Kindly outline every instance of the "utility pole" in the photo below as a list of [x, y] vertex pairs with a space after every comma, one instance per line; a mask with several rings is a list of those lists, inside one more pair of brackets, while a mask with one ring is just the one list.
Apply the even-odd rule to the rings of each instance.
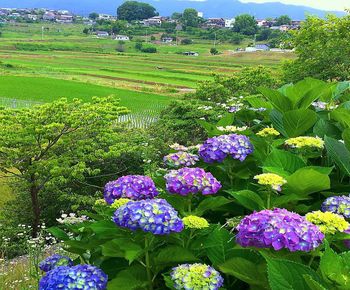
[[216, 48], [216, 45], [217, 35], [215, 31], [214, 36], [215, 36], [214, 41], [214, 48]]
[[44, 38], [44, 26], [42, 26], [42, 30], [41, 37], [42, 41]]

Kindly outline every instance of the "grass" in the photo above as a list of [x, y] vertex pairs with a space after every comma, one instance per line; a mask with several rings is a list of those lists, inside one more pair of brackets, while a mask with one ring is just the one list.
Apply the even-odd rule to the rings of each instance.
[[85, 101], [89, 101], [93, 96], [97, 96], [101, 97], [105, 96], [114, 95], [121, 99], [121, 105], [125, 106], [135, 111], [154, 109], [158, 106], [159, 108], [166, 106], [170, 101], [169, 97], [148, 93], [138, 92], [121, 89], [100, 86], [92, 84], [41, 77], [11, 76], [0, 76], [0, 97], [21, 100], [29, 100], [37, 102], [48, 102], [65, 96], [68, 99], [79, 98]]

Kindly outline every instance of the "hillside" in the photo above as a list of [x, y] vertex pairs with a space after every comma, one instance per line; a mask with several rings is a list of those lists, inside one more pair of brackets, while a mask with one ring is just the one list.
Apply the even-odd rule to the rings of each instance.
[[[274, 17], [284, 14], [288, 14], [294, 19], [303, 19], [308, 14], [313, 14], [321, 16], [325, 15], [325, 11], [303, 6], [291, 5], [285, 5], [277, 2], [273, 3], [258, 4], [254, 3], [243, 3], [238, 0], [210, 0], [204, 1], [182, 0], [144, 0], [157, 8], [161, 15], [170, 15], [176, 11], [183, 11], [185, 8], [192, 7], [204, 12], [205, 17], [232, 17], [244, 13], [249, 13], [256, 16], [257, 18]], [[85, 15], [92, 11], [103, 13], [115, 14], [116, 9], [124, 0], [103, 0], [99, 1], [91, 0], [78, 0], [74, 1], [68, 0], [0, 0], [0, 7], [18, 7], [22, 8], [35, 7], [45, 7], [55, 9], [67, 9], [77, 13]], [[340, 12], [335, 13], [340, 14]]]

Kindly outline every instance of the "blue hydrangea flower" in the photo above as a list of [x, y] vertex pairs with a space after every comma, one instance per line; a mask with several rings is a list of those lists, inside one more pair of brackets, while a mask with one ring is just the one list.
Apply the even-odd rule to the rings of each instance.
[[203, 143], [199, 150], [199, 154], [202, 159], [207, 163], [219, 162], [223, 162], [226, 157], [230, 156], [233, 158], [241, 161], [245, 160], [247, 156], [253, 152], [253, 146], [250, 141], [249, 138], [243, 135], [233, 134], [228, 135], [223, 135], [216, 137], [210, 138]]
[[78, 265], [73, 267], [63, 266], [58, 267], [46, 273], [46, 275], [42, 277], [39, 283], [39, 290], [55, 290], [57, 289], [68, 290], [70, 289], [75, 290], [79, 289], [84, 290], [105, 290], [107, 286], [108, 276], [100, 269], [94, 266], [90, 265]]
[[104, 193], [104, 197], [107, 203], [111, 204], [117, 199], [123, 198], [127, 198], [132, 200], [136, 200], [151, 199], [155, 197], [159, 194], [153, 181], [150, 177], [146, 176], [136, 175], [131, 175], [125, 176], [119, 178], [115, 181], [111, 181], [105, 185]]
[[165, 175], [166, 183], [166, 188], [169, 193], [175, 194], [179, 194], [185, 196], [189, 194], [195, 194], [200, 192], [204, 195], [208, 195], [217, 193], [221, 188], [221, 184], [210, 172], [206, 172], [201, 168], [189, 168], [185, 167], [178, 170], [173, 170]]
[[350, 196], [334, 196], [326, 199], [323, 203], [321, 207], [322, 212], [327, 212], [327, 211], [344, 216], [346, 218], [350, 218]]
[[220, 274], [220, 273], [210, 266], [203, 264], [196, 263], [194, 264], [182, 264], [177, 267], [173, 268], [171, 274], [170, 273], [171, 278], [174, 282], [174, 286], [176, 289], [195, 290], [201, 290], [205, 289], [212, 290], [216, 290], [223, 286], [224, 280]]
[[116, 210], [112, 219], [119, 226], [133, 230], [140, 229], [145, 232], [150, 232], [156, 235], [165, 235], [174, 232], [181, 232], [184, 228], [183, 221], [179, 218], [176, 210], [164, 199], [154, 199], [152, 200], [146, 200], [130, 202]]
[[46, 272], [50, 271], [55, 268], [61, 266], [73, 266], [73, 262], [70, 258], [66, 256], [62, 256], [58, 254], [55, 254], [45, 259], [39, 263], [39, 267], [42, 271]]
[[243, 219], [237, 227], [238, 233], [236, 237], [237, 242], [243, 247], [272, 248], [277, 251], [285, 248], [293, 252], [296, 251], [301, 251], [308, 252], [313, 250], [323, 243], [324, 235], [317, 226], [308, 221], [303, 217], [295, 213], [290, 212], [285, 209], [277, 208], [273, 210], [263, 210], [247, 216]]
[[174, 153], [167, 155], [163, 158], [164, 164], [170, 167], [176, 168], [180, 167], [187, 166], [187, 167], [195, 165], [198, 160], [199, 162], [199, 158], [197, 155], [186, 152], [180, 151], [181, 152]]

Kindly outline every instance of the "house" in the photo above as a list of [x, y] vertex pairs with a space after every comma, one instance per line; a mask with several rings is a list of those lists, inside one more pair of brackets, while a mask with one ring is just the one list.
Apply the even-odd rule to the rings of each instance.
[[71, 15], [63, 14], [65, 15], [61, 15], [57, 16], [56, 22], [61, 23], [72, 23], [74, 18], [73, 15]]
[[291, 29], [293, 27], [289, 25], [281, 25], [280, 27], [279, 25], [279, 30], [283, 32], [285, 32]]
[[202, 26], [205, 28], [224, 28], [226, 23], [224, 19], [222, 18], [209, 18], [205, 24]]
[[160, 16], [157, 16], [150, 18], [143, 21], [144, 25], [147, 26], [160, 26], [162, 24], [163, 20], [164, 19]]
[[255, 45], [256, 52], [257, 51], [266, 51], [270, 50], [270, 48], [268, 44], [259, 44]]
[[204, 13], [202, 12], [198, 12], [197, 15], [199, 18], [203, 18], [204, 17]]
[[43, 16], [43, 20], [48, 21], [52, 21], [56, 19], [56, 17], [55, 13], [51, 12], [45, 12]]
[[109, 35], [109, 33], [105, 31], [96, 31], [97, 38], [98, 37], [108, 37]]
[[101, 20], [116, 20], [117, 18], [115, 16], [107, 14], [99, 14], [99, 15], [98, 19]]
[[28, 14], [27, 13], [26, 18], [30, 20], [35, 21], [38, 19], [38, 15], [32, 14]]
[[169, 43], [173, 42], [173, 38], [171, 37], [164, 37], [161, 39], [163, 43]]
[[259, 27], [267, 27], [268, 25], [268, 21], [264, 19], [258, 19], [257, 18], [256, 23]]
[[128, 36], [124, 35], [116, 35], [115, 40], [122, 41], [129, 41], [130, 39]]
[[245, 51], [248, 52], [255, 52], [258, 50], [254, 47], [246, 47]]
[[231, 18], [233, 19], [225, 19], [225, 28], [231, 28], [233, 27], [235, 22], [235, 18]]
[[190, 52], [183, 52], [183, 55], [192, 56], [198, 56], [200, 55], [196, 52], [188, 51]]

